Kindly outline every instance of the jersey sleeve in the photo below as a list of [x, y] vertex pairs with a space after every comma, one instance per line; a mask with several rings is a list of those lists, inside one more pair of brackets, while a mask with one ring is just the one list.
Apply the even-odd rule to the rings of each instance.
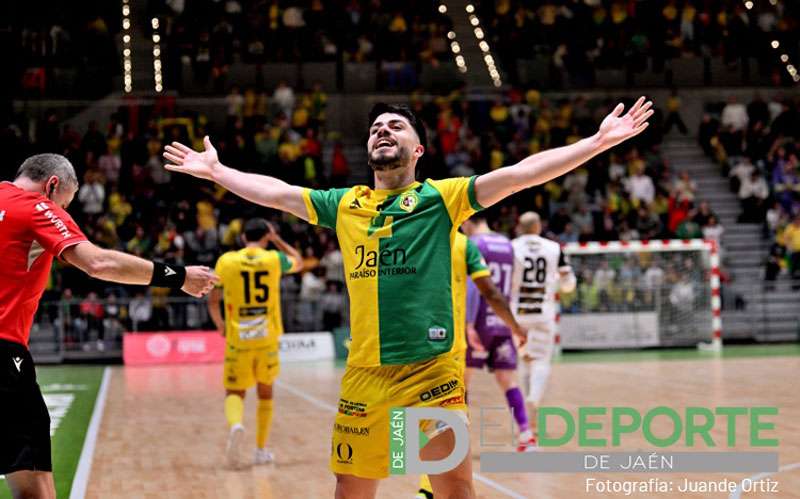
[[477, 176], [446, 179], [444, 180], [429, 181], [432, 186], [437, 189], [443, 199], [454, 225], [459, 225], [475, 213], [483, 209], [477, 200], [475, 190], [475, 183]]
[[31, 226], [35, 240], [47, 251], [58, 257], [68, 247], [87, 241], [86, 237], [71, 217], [66, 211], [49, 201], [42, 201], [35, 204]]
[[219, 257], [215, 266], [215, 272], [220, 279], [216, 286], [217, 287], [223, 287], [229, 270], [229, 259], [225, 253]]
[[468, 239], [467, 238], [466, 247], [466, 254], [467, 272], [472, 279], [475, 279], [491, 275], [490, 272], [484, 259], [475, 243]]
[[303, 189], [303, 196], [304, 200], [309, 216], [308, 221], [312, 224], [334, 229], [336, 228], [337, 213], [339, 204], [342, 198], [349, 189], [347, 188], [341, 188], [337, 189], [320, 190], [308, 189]]
[[297, 263], [294, 258], [291, 257], [281, 251], [278, 251], [278, 257], [279, 257], [281, 273], [286, 274], [296, 272]]

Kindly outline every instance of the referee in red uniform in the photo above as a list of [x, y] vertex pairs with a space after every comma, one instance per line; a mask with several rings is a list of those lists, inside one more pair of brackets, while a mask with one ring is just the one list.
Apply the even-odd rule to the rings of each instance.
[[179, 288], [191, 295], [200, 297], [210, 291], [217, 279], [209, 268], [200, 266], [182, 266], [148, 261], [125, 253], [100, 248], [89, 242], [65, 209], [69, 205], [78, 189], [78, 181], [73, 166], [65, 157], [55, 154], [39, 154], [29, 158], [20, 166], [15, 181], [0, 183], [0, 325], [0, 474], [4, 474], [14, 498], [56, 498], [52, 475], [49, 414], [37, 383], [34, 365], [27, 347], [33, 318], [48, 278], [53, 258], [59, 257], [95, 278], [126, 284]]

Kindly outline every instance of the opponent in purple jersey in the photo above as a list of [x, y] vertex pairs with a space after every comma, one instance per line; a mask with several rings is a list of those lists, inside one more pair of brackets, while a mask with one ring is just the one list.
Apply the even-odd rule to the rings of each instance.
[[[487, 366], [494, 374], [498, 384], [505, 395], [509, 407], [518, 425], [519, 431], [519, 440], [518, 451], [532, 450], [535, 446], [534, 434], [530, 430], [523, 396], [519, 388], [516, 375], [517, 361], [517, 348], [510, 329], [492, 310], [484, 299], [480, 297], [474, 284], [470, 282], [468, 286], [467, 307], [467, 329], [468, 345], [464, 380], [467, 387], [474, 370]], [[514, 261], [513, 248], [509, 239], [502, 235], [491, 231], [484, 217], [475, 216], [462, 224], [462, 230], [478, 247], [491, 273], [493, 283], [506, 299], [510, 299], [511, 283]]]

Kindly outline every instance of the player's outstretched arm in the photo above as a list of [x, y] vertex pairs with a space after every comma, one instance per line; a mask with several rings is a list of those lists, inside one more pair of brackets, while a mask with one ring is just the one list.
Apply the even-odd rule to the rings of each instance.
[[574, 169], [590, 159], [620, 143], [637, 135], [646, 129], [648, 125], [647, 119], [653, 114], [651, 101], [645, 102], [645, 98], [641, 97], [626, 114], [622, 115], [625, 106], [620, 103], [602, 122], [596, 134], [570, 145], [541, 152], [528, 157], [514, 165], [498, 169], [477, 178], [475, 185], [475, 190], [478, 203], [484, 207], [488, 207], [513, 194], [531, 186], [542, 184]]
[[241, 197], [256, 204], [288, 212], [308, 221], [308, 214], [303, 197], [303, 189], [298, 186], [294, 186], [275, 178], [267, 176], [241, 172], [219, 163], [218, 154], [207, 135], [204, 139], [204, 151], [198, 152], [178, 142], [173, 142], [165, 147], [164, 158], [172, 163], [165, 165], [166, 170], [189, 174], [193, 176], [215, 182]]
[[[218, 280], [217, 276], [207, 267], [201, 266], [174, 267], [170, 266], [165, 276], [154, 276], [154, 272], [165, 266], [126, 253], [101, 248], [90, 242], [84, 242], [65, 248], [61, 255], [66, 261], [75, 266], [94, 278], [125, 284], [142, 285], [154, 285], [179, 288], [188, 294], [198, 297], [202, 296], [209, 292]], [[177, 281], [185, 271], [185, 276], [182, 282]]]
[[524, 345], [527, 340], [527, 332], [523, 327], [519, 325], [514, 316], [505, 297], [494, 284], [490, 276], [472, 279], [481, 294], [492, 308], [498, 317], [500, 317], [511, 329], [513, 334], [518, 340], [518, 346]]

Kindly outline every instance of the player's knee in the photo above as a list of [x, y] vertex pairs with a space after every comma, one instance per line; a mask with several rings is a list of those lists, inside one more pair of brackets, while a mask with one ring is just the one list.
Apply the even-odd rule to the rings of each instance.
[[370, 499], [374, 497], [374, 489], [368, 481], [362, 480], [355, 476], [339, 474], [335, 474], [336, 480], [335, 499]]
[[475, 497], [473, 486], [471, 480], [465, 477], [455, 476], [449, 476], [444, 483], [442, 480], [432, 481], [433, 487], [433, 493], [435, 498], [462, 499], [471, 499]]

